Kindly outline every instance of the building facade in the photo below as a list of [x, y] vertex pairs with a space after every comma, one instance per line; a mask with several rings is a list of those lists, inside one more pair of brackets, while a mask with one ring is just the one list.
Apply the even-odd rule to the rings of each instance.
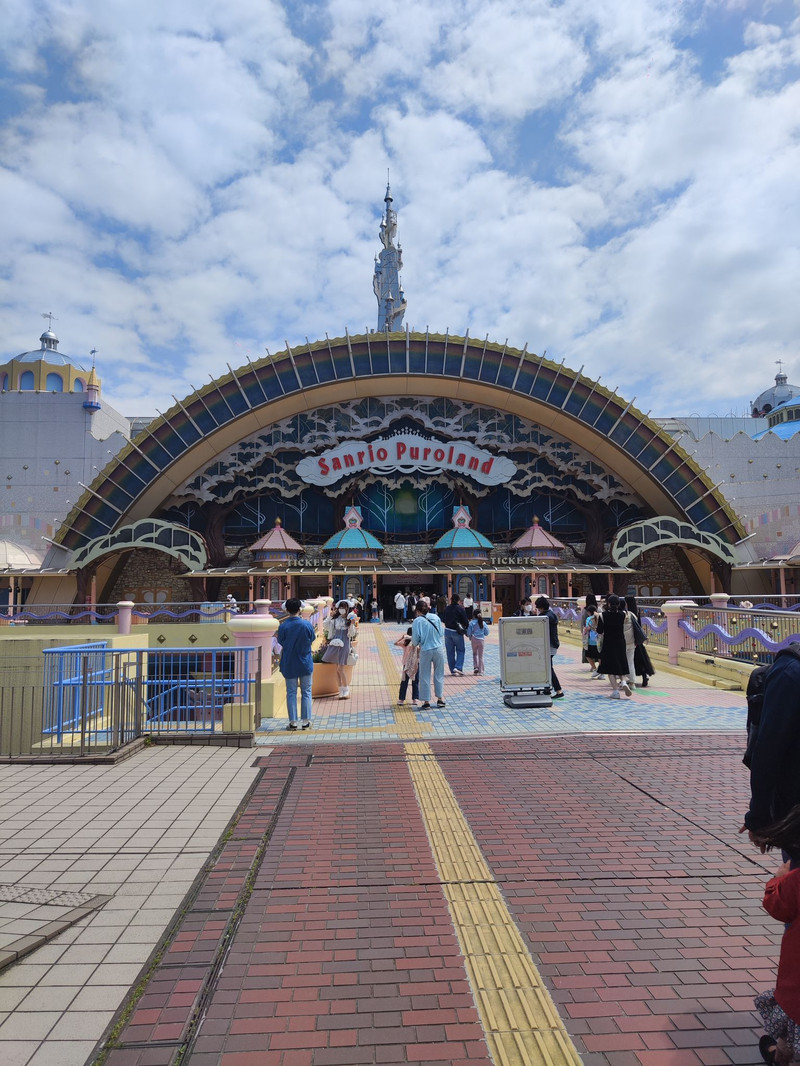
[[[6, 363], [5, 435], [0, 441], [7, 463], [22, 465], [21, 424], [37, 425], [36, 462], [54, 450], [52, 404], [63, 403], [65, 428], [74, 423], [75, 444], [58, 447], [72, 479], [86, 486], [68, 497], [71, 507], [48, 511], [45, 488], [59, 488], [68, 471], [42, 465], [37, 490], [27, 498], [21, 529], [40, 532], [32, 523], [46, 521], [50, 546], [43, 569], [60, 575], [58, 583], [32, 580], [34, 601], [202, 600], [233, 592], [238, 599], [283, 599], [289, 594], [359, 595], [388, 605], [399, 588], [449, 595], [456, 591], [513, 611], [521, 597], [541, 592], [563, 595], [612, 587], [656, 595], [724, 590], [770, 592], [777, 578], [764, 563], [776, 544], [748, 526], [777, 489], [798, 493], [800, 463], [785, 458], [797, 445], [768, 432], [756, 441], [738, 426], [728, 435], [716, 420], [652, 420], [596, 381], [530, 352], [472, 338], [399, 329], [406, 303], [399, 279], [402, 260], [391, 193], [387, 187], [374, 280], [379, 330], [320, 341], [278, 353], [225, 374], [182, 400], [128, 441], [128, 421], [100, 404], [98, 380], [69, 359], [57, 364], [57, 339], [44, 333], [41, 349]], [[435, 550], [452, 531], [453, 514], [469, 515], [470, 532], [489, 547], [465, 560]], [[352, 514], [379, 549], [358, 558], [326, 551]], [[516, 546], [534, 526], [554, 537], [560, 552], [523, 554]], [[262, 548], [276, 524], [298, 549], [281, 556]], [[63, 367], [61, 392], [48, 390], [59, 365]], [[752, 431], [770, 427], [753, 417]]]

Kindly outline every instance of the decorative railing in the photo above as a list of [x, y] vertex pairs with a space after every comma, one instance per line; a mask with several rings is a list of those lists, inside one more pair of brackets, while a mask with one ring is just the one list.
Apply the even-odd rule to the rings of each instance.
[[683, 634], [684, 648], [702, 654], [758, 664], [772, 663], [777, 652], [793, 643], [800, 642], [800, 617], [796, 612], [732, 608], [720, 610], [698, 609], [686, 607], [678, 624]]
[[[115, 749], [145, 734], [190, 734], [222, 731], [223, 710], [228, 705], [253, 704], [254, 717], [260, 713], [261, 671], [259, 650], [252, 647], [131, 649], [109, 648], [104, 642], [45, 650], [39, 740], [31, 743], [31, 747], [82, 755], [98, 750]], [[38, 730], [27, 727], [33, 738]]]

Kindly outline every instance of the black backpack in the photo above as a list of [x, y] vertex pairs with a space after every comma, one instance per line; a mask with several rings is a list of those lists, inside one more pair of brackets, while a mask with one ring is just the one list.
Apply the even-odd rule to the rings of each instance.
[[747, 745], [742, 761], [746, 767], [750, 768], [754, 748], [758, 732], [763, 706], [765, 683], [772, 665], [764, 665], [753, 670], [748, 681], [746, 692], [747, 706], [748, 710], [746, 727], [747, 733]]

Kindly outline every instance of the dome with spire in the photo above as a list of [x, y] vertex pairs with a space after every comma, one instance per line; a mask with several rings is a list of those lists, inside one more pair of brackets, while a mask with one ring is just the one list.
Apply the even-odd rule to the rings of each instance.
[[470, 528], [471, 514], [469, 507], [462, 505], [453, 508], [452, 520], [453, 529], [442, 535], [433, 545], [433, 549], [438, 555], [439, 561], [459, 564], [467, 564], [486, 561], [493, 545], [484, 535]]
[[565, 545], [540, 526], [538, 517], [534, 516], [532, 525], [511, 545], [511, 549], [519, 555], [530, 557], [540, 560], [558, 561], [565, 550]]
[[[90, 382], [91, 372], [84, 364], [58, 350], [59, 339], [53, 330], [52, 325], [40, 335], [40, 348], [20, 353], [0, 366], [0, 392], [84, 392]], [[93, 383], [99, 395], [99, 381], [95, 373]]]
[[789, 384], [787, 376], [780, 365], [779, 372], [775, 377], [775, 385], [763, 391], [753, 402], [751, 406], [751, 415], [755, 418], [760, 418], [768, 416], [775, 409], [788, 401], [800, 396], [800, 387]]
[[40, 337], [40, 348], [21, 353], [14, 358], [16, 362], [28, 364], [43, 360], [53, 365], [72, 366], [86, 373], [86, 368], [75, 359], [63, 353], [58, 351], [59, 339], [51, 329], [47, 329]]
[[263, 566], [267, 566], [277, 563], [294, 563], [304, 550], [301, 545], [285, 531], [280, 518], [276, 518], [274, 528], [249, 548], [256, 562]]
[[383, 544], [367, 531], [361, 528], [363, 519], [360, 506], [351, 506], [346, 509], [344, 517], [345, 528], [336, 533], [322, 545], [322, 551], [331, 552], [333, 559], [339, 562], [356, 564], [373, 563], [377, 560], [377, 552], [383, 549]]

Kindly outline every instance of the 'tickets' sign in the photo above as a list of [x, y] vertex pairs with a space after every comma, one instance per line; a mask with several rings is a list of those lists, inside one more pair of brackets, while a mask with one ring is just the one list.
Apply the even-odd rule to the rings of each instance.
[[509, 458], [494, 455], [468, 442], [449, 442], [405, 432], [391, 437], [378, 439], [371, 442], [355, 441], [344, 442], [318, 455], [305, 458], [297, 465], [298, 476], [307, 483], [323, 486], [332, 484], [349, 474], [363, 471], [408, 473], [416, 471], [432, 474], [447, 470], [465, 474], [484, 484], [499, 485], [511, 479], [517, 467]]

